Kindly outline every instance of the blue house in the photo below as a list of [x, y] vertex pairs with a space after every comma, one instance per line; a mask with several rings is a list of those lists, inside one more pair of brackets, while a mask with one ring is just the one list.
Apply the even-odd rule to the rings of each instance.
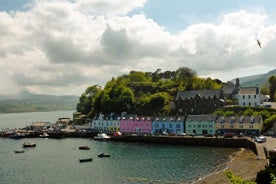
[[152, 129], [153, 133], [166, 133], [175, 134], [179, 132], [184, 132], [184, 124], [185, 116], [166, 116], [164, 117], [155, 117], [152, 122]]

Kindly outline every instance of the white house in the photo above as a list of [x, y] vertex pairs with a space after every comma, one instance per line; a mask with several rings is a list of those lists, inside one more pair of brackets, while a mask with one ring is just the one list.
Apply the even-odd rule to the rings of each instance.
[[242, 87], [244, 88], [240, 88], [238, 95], [239, 105], [241, 107], [250, 106], [248, 107], [253, 107], [260, 106], [261, 100], [259, 91], [257, 87]]
[[102, 115], [104, 114], [100, 114], [99, 116], [93, 119], [91, 125], [91, 129], [97, 130], [98, 131], [113, 132], [120, 131], [120, 117], [111, 115], [107, 116]]

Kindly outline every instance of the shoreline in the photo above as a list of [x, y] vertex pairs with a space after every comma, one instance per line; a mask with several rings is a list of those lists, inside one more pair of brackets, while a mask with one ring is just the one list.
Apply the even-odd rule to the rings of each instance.
[[258, 172], [261, 170], [265, 169], [266, 161], [265, 159], [257, 159], [257, 157], [252, 151], [247, 149], [241, 148], [239, 151], [235, 152], [231, 155], [230, 154], [230, 159], [231, 160], [226, 163], [226, 167], [222, 170], [212, 173], [209, 174], [197, 180], [190, 182], [190, 184], [220, 184], [222, 183], [227, 184], [231, 184], [230, 180], [227, 177], [225, 170], [231, 170], [235, 176], [241, 177], [243, 179], [249, 181], [255, 181]]

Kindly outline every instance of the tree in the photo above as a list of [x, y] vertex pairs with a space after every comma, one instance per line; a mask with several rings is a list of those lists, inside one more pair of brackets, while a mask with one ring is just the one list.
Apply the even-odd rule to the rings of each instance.
[[272, 76], [269, 78], [270, 88], [269, 86], [270, 97], [270, 101], [274, 102], [276, 99], [276, 94], [275, 96], [276, 88], [276, 76]]
[[101, 90], [101, 87], [97, 85], [93, 85], [93, 86], [88, 87], [82, 95], [81, 95], [79, 103], [77, 105], [77, 111], [82, 113], [83, 114], [88, 115], [88, 117], [89, 117], [93, 116], [94, 112], [94, 103], [96, 99], [96, 97]]

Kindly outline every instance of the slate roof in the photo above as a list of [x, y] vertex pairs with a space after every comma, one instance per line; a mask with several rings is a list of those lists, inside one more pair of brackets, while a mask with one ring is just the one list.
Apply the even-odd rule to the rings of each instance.
[[213, 98], [215, 95], [218, 99], [221, 95], [221, 90], [188, 90], [186, 91], [179, 91], [176, 96], [176, 100], [178, 100], [180, 98], [184, 99], [189, 98], [187, 99], [194, 98], [197, 96], [197, 95], [201, 97], [201, 98], [205, 97], [203, 98], [210, 98], [208, 97]]
[[165, 116], [163, 117], [155, 117], [153, 121], [158, 122], [163, 122], [161, 121], [166, 122], [171, 122], [169, 121], [174, 122], [183, 122], [185, 118], [184, 116]]
[[215, 121], [217, 117], [217, 115], [188, 115], [186, 119], [186, 121]]
[[244, 88], [240, 88], [239, 93], [241, 95], [250, 95], [251, 94], [252, 95], [259, 94], [259, 91], [257, 87], [242, 87]]
[[231, 82], [226, 83], [224, 86], [223, 84], [222, 90], [224, 94], [228, 95], [232, 94], [236, 89], [237, 91], [237, 85]]
[[250, 123], [254, 124], [261, 123], [261, 116], [219, 116], [217, 119], [216, 123], [234, 123], [232, 124], [237, 123]]

